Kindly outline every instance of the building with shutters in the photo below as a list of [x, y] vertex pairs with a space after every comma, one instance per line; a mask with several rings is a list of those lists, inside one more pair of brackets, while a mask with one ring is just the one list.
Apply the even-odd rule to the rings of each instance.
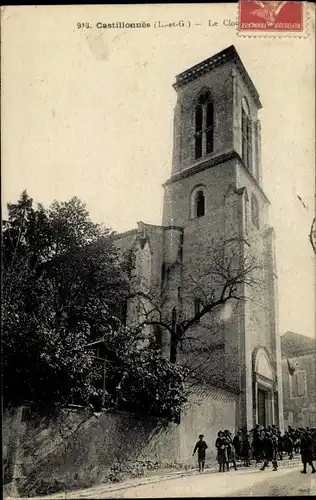
[[281, 338], [282, 362], [283, 396], [284, 416], [285, 428], [289, 425], [293, 427], [316, 427], [316, 343], [315, 338], [312, 338], [292, 332], [287, 331]]
[[[262, 106], [258, 93], [234, 46], [230, 47], [178, 75], [174, 84], [177, 100], [174, 111], [174, 142], [171, 175], [164, 185], [164, 198], [162, 222], [160, 226], [138, 222], [138, 228], [119, 235], [115, 243], [124, 252], [130, 251], [136, 259], [131, 278], [135, 292], [127, 304], [127, 322], [140, 321], [145, 312], [154, 306], [160, 308], [162, 318], [174, 310], [179, 318], [189, 317], [198, 312], [202, 298], [192, 293], [191, 281], [200, 279], [199, 271], [211, 257], [215, 241], [239, 239], [243, 241], [242, 252], [255, 256], [260, 265], [261, 290], [256, 292], [244, 285], [243, 294], [251, 298], [232, 308], [226, 307], [218, 311], [221, 327], [214, 333], [214, 315], [206, 315], [190, 329], [190, 337], [206, 339], [215, 346], [209, 354], [209, 376], [205, 376], [205, 385], [221, 387], [234, 397], [230, 427], [232, 431], [244, 427], [250, 429], [257, 423], [265, 425], [275, 423], [283, 429], [282, 383], [280, 339], [278, 329], [277, 277], [274, 248], [274, 232], [268, 221], [269, 202], [262, 181], [260, 110]], [[205, 428], [216, 425], [221, 428], [221, 420], [213, 414], [215, 410], [210, 398], [205, 414]], [[163, 329], [156, 326], [153, 332], [167, 356], [170, 339]], [[191, 347], [179, 355], [183, 359], [190, 355], [199, 358], [198, 348]]]

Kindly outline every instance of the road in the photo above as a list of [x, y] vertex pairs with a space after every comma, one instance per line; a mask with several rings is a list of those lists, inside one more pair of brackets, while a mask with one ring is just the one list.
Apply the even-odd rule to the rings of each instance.
[[[156, 498], [167, 497], [171, 498], [196, 497], [219, 497], [242, 496], [292, 496], [299, 495], [308, 496], [316, 494], [316, 475], [309, 472], [305, 475], [300, 473], [300, 467], [296, 466], [274, 472], [269, 468], [262, 472], [258, 469], [231, 471], [227, 473], [206, 473], [201, 474], [197, 472], [189, 475], [168, 479], [161, 478], [155, 483], [131, 486], [127, 488], [123, 484], [110, 491], [106, 484], [84, 490], [67, 493], [67, 499], [76, 498], [98, 499], [115, 498]], [[45, 498], [58, 499], [65, 498], [64, 495], [56, 494]]]

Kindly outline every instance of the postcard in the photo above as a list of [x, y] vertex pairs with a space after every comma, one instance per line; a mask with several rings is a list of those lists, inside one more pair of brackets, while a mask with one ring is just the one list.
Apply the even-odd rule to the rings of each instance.
[[160, 498], [316, 494], [313, 475], [316, 457], [315, 222], [315, 6], [309, 1], [239, 1], [235, 3], [118, 5], [3, 6], [1, 10], [2, 50], [2, 108], [3, 356], [3, 446], [5, 497], [86, 498]]

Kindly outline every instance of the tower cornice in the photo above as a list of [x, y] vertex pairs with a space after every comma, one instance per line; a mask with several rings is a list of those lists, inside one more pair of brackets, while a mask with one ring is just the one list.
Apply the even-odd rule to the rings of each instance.
[[188, 177], [209, 168], [216, 166], [221, 163], [224, 163], [237, 157], [239, 157], [235, 151], [230, 151], [222, 154], [217, 155], [211, 158], [204, 159], [203, 161], [200, 161], [196, 164], [180, 171], [170, 177], [163, 185], [164, 187], [177, 181], [180, 179]]
[[240, 163], [244, 170], [254, 183], [266, 202], [271, 205], [271, 203], [259, 183], [249, 170], [245, 165], [241, 157], [234, 149], [230, 151], [202, 161], [195, 165], [181, 171], [175, 174], [170, 178], [163, 184], [163, 188], [179, 180], [190, 176], [203, 171], [209, 168], [215, 167], [228, 161], [235, 159]]
[[255, 101], [259, 110], [262, 106], [258, 93], [252, 81], [239, 56], [234, 46], [233, 45], [190, 68], [176, 76], [176, 82], [173, 86], [175, 90], [183, 86], [189, 82], [198, 78], [203, 74], [207, 73], [216, 68], [232, 60], [241, 74], [247, 85], [251, 94]]

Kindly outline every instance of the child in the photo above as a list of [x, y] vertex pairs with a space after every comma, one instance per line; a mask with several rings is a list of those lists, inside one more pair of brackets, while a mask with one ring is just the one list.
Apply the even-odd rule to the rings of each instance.
[[204, 470], [205, 460], [206, 454], [206, 450], [208, 446], [204, 440], [203, 441], [204, 435], [200, 434], [202, 435], [199, 435], [199, 440], [196, 444], [192, 455], [193, 457], [197, 449], [198, 451], [198, 460], [199, 472], [203, 472]]

